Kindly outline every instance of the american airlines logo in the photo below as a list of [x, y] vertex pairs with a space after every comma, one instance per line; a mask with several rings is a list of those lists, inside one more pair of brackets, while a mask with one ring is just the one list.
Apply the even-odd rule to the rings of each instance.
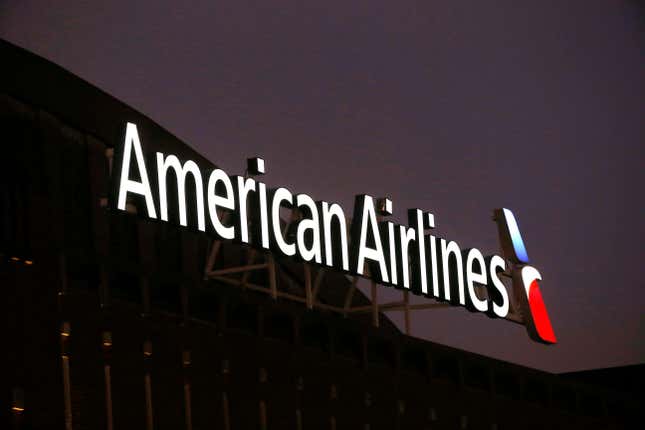
[[520, 301], [521, 312], [525, 320], [525, 324], [531, 338], [539, 342], [550, 344], [556, 343], [556, 339], [540, 289], [539, 283], [542, 279], [541, 275], [537, 269], [529, 265], [529, 259], [514, 213], [508, 209], [503, 208], [495, 211], [495, 221], [497, 222], [504, 256], [514, 264], [512, 271], [513, 286], [515, 295]]
[[[507, 209], [496, 210], [496, 214], [504, 256], [488, 255], [473, 247], [463, 247], [455, 241], [439, 236], [435, 231], [437, 222], [433, 213], [417, 208], [408, 210], [407, 225], [387, 220], [393, 213], [393, 202], [387, 198], [377, 199], [368, 195], [357, 195], [351, 219], [338, 203], [315, 200], [307, 194], [297, 194], [284, 187], [270, 187], [258, 178], [266, 172], [267, 166], [262, 158], [250, 158], [246, 176], [230, 175], [218, 168], [206, 168], [191, 160], [181, 160], [175, 155], [158, 152], [146, 154], [136, 124], [127, 123], [123, 144], [117, 147], [112, 178], [112, 207], [125, 211], [128, 204], [137, 208], [136, 212], [161, 222], [170, 222], [208, 234], [219, 240], [232, 240], [272, 254], [334, 269], [352, 276], [362, 276], [382, 285], [484, 314], [492, 318], [510, 318], [511, 298], [501, 278], [512, 275], [515, 301], [519, 300], [521, 314], [532, 338], [543, 343], [556, 343], [537, 282], [542, 278], [537, 270], [528, 264], [528, 257], [513, 214]], [[290, 210], [295, 221], [285, 227], [281, 214], [283, 209]]]

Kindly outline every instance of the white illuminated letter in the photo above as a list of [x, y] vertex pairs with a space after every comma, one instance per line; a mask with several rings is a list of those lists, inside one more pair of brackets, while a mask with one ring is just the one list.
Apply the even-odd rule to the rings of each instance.
[[[314, 260], [317, 263], [321, 263], [322, 259], [319, 218], [318, 211], [314, 200], [309, 196], [304, 194], [296, 195], [296, 207], [304, 207], [308, 209], [311, 215], [310, 219], [305, 218], [298, 223], [297, 230], [297, 248], [301, 258], [306, 261], [310, 261]], [[307, 249], [305, 236], [307, 230], [311, 230], [312, 236], [311, 248]]]
[[[415, 210], [416, 223], [418, 254], [419, 259], [418, 264], [419, 278], [420, 282], [421, 294], [428, 294], [426, 259], [425, 250], [424, 219], [424, 215], [422, 211], [418, 209]], [[431, 226], [433, 229], [434, 225]]]
[[197, 206], [198, 228], [201, 231], [205, 231], [205, 220], [202, 176], [199, 168], [195, 162], [191, 160], [186, 161], [183, 166], [175, 155], [170, 155], [164, 158], [164, 154], [157, 152], [157, 164], [159, 187], [160, 211], [160, 218], [165, 221], [168, 221], [168, 211], [166, 183], [167, 169], [172, 168], [175, 172], [177, 179], [179, 218], [180, 225], [187, 226], [186, 194], [185, 188], [186, 174], [191, 173], [195, 181]]
[[411, 241], [415, 241], [416, 236], [416, 232], [414, 228], [410, 228], [400, 225], [399, 228], [399, 234], [401, 254], [401, 267], [403, 282], [403, 287], [409, 290], [410, 286], [410, 277], [409, 250], [409, 244]]
[[239, 209], [238, 216], [239, 214], [240, 240], [245, 243], [249, 243], [248, 222], [247, 214], [248, 194], [256, 189], [256, 183], [254, 179], [237, 176], [237, 188]]
[[[147, 210], [149, 218], [156, 218], [156, 212], [153, 199], [139, 137], [136, 125], [128, 122], [126, 128], [126, 133], [123, 151], [122, 164], [119, 188], [118, 197], [117, 208], [121, 210], [126, 210], [126, 205], [127, 193], [132, 193], [144, 196]], [[136, 163], [140, 174], [141, 182], [130, 180], [129, 177], [131, 154], [134, 149]]]
[[[502, 304], [500, 306], [492, 299], [492, 308], [495, 315], [501, 318], [505, 318], [508, 314], [510, 306], [508, 293], [504, 285], [498, 276], [498, 272], [504, 272], [506, 269], [506, 262], [502, 257], [495, 255], [490, 257], [489, 266], [489, 271], [490, 279], [492, 282], [492, 286], [496, 289], [499, 294], [499, 296], [502, 300]], [[489, 283], [489, 290], [491, 287]], [[489, 291], [489, 297], [491, 294]]]
[[[217, 213], [217, 208], [219, 207], [230, 210], [234, 210], [235, 204], [232, 182], [226, 173], [220, 169], [216, 169], [211, 172], [209, 179], [207, 192], [209, 212], [211, 222], [217, 234], [223, 239], [233, 239], [235, 233], [234, 226], [225, 226], [220, 220]], [[216, 195], [217, 183], [220, 182], [224, 185], [225, 192], [225, 196]]]
[[[348, 245], [347, 240], [346, 219], [342, 207], [336, 203], [330, 204], [326, 202], [321, 202], [322, 214], [323, 233], [325, 246], [325, 265], [333, 267], [333, 249], [334, 251], [333, 240], [340, 241], [341, 259], [341, 268], [347, 272], [349, 268]], [[339, 226], [337, 236], [333, 235], [331, 223], [334, 217], [337, 219]]]
[[450, 295], [451, 283], [455, 281], [450, 278], [450, 254], [454, 255], [454, 260], [456, 265], [454, 273], [457, 277], [457, 286], [459, 298], [459, 304], [465, 305], [465, 301], [462, 258], [460, 249], [457, 243], [453, 241], [446, 242], [443, 238], [441, 242], [442, 247], [441, 252], [443, 267], [443, 276], [444, 294], [446, 300], [451, 300], [451, 293]]
[[393, 285], [398, 285], [397, 259], [396, 244], [394, 226], [393, 222], [387, 222], [388, 234], [389, 253], [390, 265], [390, 280]]
[[291, 192], [284, 188], [278, 188], [274, 194], [271, 206], [271, 216], [273, 233], [279, 249], [287, 256], [293, 256], [296, 252], [296, 247], [294, 243], [290, 244], [285, 241], [282, 235], [280, 221], [280, 208], [283, 201], [293, 205], [293, 196]]
[[[473, 248], [468, 251], [466, 259], [465, 270], [465, 279], [469, 297], [471, 302], [476, 310], [483, 312], [488, 311], [488, 304], [487, 300], [480, 300], [475, 291], [476, 283], [478, 287], [482, 287], [487, 284], [486, 265], [483, 255], [478, 249]], [[478, 265], [478, 269], [475, 272], [473, 265], [476, 261]]]
[[268, 213], [267, 206], [267, 201], [266, 184], [258, 181], [258, 185], [260, 220], [260, 224], [261, 246], [265, 249], [269, 249], [269, 232], [267, 214]]
[[[373, 199], [371, 196], [364, 196], [364, 202], [361, 216], [360, 233], [358, 245], [358, 254], [356, 272], [360, 274], [364, 273], [364, 268], [365, 260], [368, 259], [378, 262], [382, 281], [388, 283], [389, 281], [383, 248], [377, 223]], [[375, 244], [375, 249], [367, 247], [368, 228], [371, 230]]]
[[430, 260], [432, 275], [431, 274], [432, 288], [433, 290], [432, 295], [438, 299], [440, 296], [440, 291], [438, 270], [437, 249], [437, 239], [432, 235], [428, 235], [427, 238], [429, 242], [430, 246], [430, 252], [431, 262]]

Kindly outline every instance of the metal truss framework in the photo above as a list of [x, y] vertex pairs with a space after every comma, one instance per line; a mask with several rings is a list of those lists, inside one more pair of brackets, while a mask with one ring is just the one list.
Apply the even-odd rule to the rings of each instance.
[[[275, 300], [282, 298], [296, 302], [304, 303], [308, 309], [318, 308], [338, 313], [343, 315], [371, 313], [373, 327], [379, 327], [380, 314], [386, 312], [403, 312], [404, 318], [404, 330], [406, 335], [411, 335], [411, 312], [416, 311], [454, 307], [447, 303], [427, 299], [427, 303], [410, 303], [409, 291], [401, 291], [402, 300], [380, 303], [378, 294], [379, 285], [375, 280], [370, 280], [370, 305], [352, 306], [352, 300], [357, 289], [357, 283], [361, 276], [355, 275], [350, 278], [350, 286], [345, 295], [343, 306], [336, 306], [321, 302], [318, 298], [320, 292], [323, 287], [323, 279], [328, 269], [302, 261], [304, 277], [304, 284], [289, 277], [289, 282], [295, 282], [305, 293], [304, 297], [281, 290], [278, 285], [278, 274], [279, 268], [273, 256], [269, 253], [264, 253], [250, 247], [246, 251], [246, 261], [244, 265], [215, 269], [215, 264], [222, 246], [222, 240], [213, 240], [208, 254], [204, 272], [204, 280], [213, 280], [270, 295]], [[505, 319], [525, 326], [524, 320], [521, 314], [518, 300], [513, 296], [512, 289], [509, 290], [510, 310]], [[269, 286], [258, 285], [249, 281], [250, 273], [259, 270], [267, 270]], [[294, 209], [291, 219], [283, 228], [283, 233], [287, 232], [289, 225], [298, 220], [298, 215]], [[264, 256], [264, 262], [257, 263], [259, 256]], [[510, 278], [510, 273], [504, 272], [503, 276]], [[242, 276], [232, 277], [240, 272]]]

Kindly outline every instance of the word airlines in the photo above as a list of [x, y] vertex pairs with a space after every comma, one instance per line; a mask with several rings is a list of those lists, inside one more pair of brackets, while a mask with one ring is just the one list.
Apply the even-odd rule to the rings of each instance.
[[[264, 160], [257, 158], [248, 160], [252, 176], [230, 176], [217, 167], [203, 175], [203, 170], [192, 159], [182, 162], [174, 155], [157, 152], [147, 162], [155, 165], [154, 174], [150, 175], [136, 124], [127, 122], [124, 143], [116, 151], [114, 177], [116, 209], [125, 210], [127, 201], [134, 201], [145, 210], [149, 218], [168, 222], [170, 217], [181, 226], [193, 228], [224, 240], [234, 240], [286, 256], [329, 267], [354, 275], [369, 277], [381, 284], [466, 307], [469, 311], [486, 313], [489, 317], [506, 318], [510, 308], [509, 294], [499, 276], [508, 271], [507, 260], [497, 255], [485, 256], [476, 248], [463, 249], [454, 241], [438, 237], [428, 232], [435, 228], [434, 215], [419, 209], [408, 210], [409, 225], [398, 225], [382, 218], [393, 213], [390, 199], [375, 199], [368, 195], [357, 195], [349, 232], [344, 211], [340, 204], [314, 200], [306, 194], [295, 194], [283, 187], [271, 188], [253, 177], [266, 172]], [[283, 208], [297, 210], [297, 220], [286, 229], [280, 215]], [[555, 338], [542, 338], [529, 329], [534, 339], [547, 343], [555, 343]], [[177, 205], [169, 208], [169, 200], [176, 201]], [[511, 261], [511, 272], [517, 266]]]

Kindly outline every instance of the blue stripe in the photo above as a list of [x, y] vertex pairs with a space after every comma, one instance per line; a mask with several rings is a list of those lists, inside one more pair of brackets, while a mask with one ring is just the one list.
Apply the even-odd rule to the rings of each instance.
[[525, 263], [529, 263], [529, 258], [525, 248], [523, 240], [517, 223], [513, 212], [508, 209], [503, 208], [504, 215], [507, 226], [512, 242], [516, 258], [520, 262]]

